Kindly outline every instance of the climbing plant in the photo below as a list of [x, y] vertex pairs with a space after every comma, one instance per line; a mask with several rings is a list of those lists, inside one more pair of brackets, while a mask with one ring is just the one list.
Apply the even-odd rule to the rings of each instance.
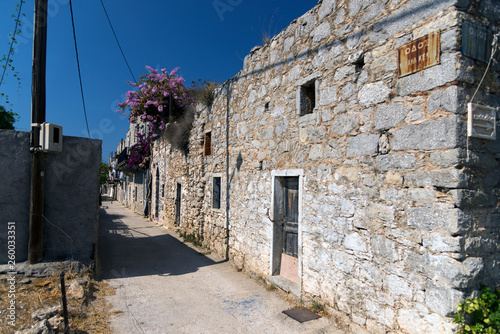
[[[18, 42], [17, 37], [21, 32], [21, 16], [26, 16], [22, 11], [22, 6], [25, 2], [25, 0], [21, 0], [15, 4], [17, 13], [12, 15], [15, 19], [15, 28], [13, 32], [9, 34], [10, 41], [10, 45], [8, 53], [4, 54], [0, 60], [0, 64], [2, 64], [2, 69], [0, 79], [0, 89], [2, 85], [8, 69], [12, 70], [13, 76], [16, 80], [19, 88], [21, 84], [21, 81], [18, 73], [13, 65], [13, 57], [15, 53], [15, 49], [14, 47]], [[9, 96], [1, 91], [0, 92], [0, 98], [5, 98], [5, 103], [9, 105]]]

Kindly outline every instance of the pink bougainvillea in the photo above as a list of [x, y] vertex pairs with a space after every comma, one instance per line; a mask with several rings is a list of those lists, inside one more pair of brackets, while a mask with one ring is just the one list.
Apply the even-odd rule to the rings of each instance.
[[149, 164], [151, 157], [151, 151], [153, 140], [154, 135], [151, 137], [149, 137], [144, 134], [138, 133], [138, 138], [137, 143], [132, 146], [130, 150], [131, 154], [128, 164], [129, 167], [140, 167], [144, 168]]
[[186, 108], [192, 103], [192, 99], [188, 95], [183, 78], [177, 75], [178, 67], [170, 72], [163, 68], [159, 71], [154, 69], [147, 65], [146, 67], [150, 73], [143, 75], [137, 83], [129, 82], [130, 85], [137, 89], [126, 92], [126, 100], [118, 105], [120, 109], [116, 112], [122, 112], [125, 116], [128, 109], [129, 113], [129, 122], [134, 123], [141, 122], [146, 124], [150, 127], [146, 134], [139, 134], [138, 142], [130, 149], [133, 153], [130, 158], [129, 163], [129, 167], [147, 167], [150, 160], [151, 150], [152, 144], [157, 135], [158, 130], [164, 130], [168, 123], [183, 113]]

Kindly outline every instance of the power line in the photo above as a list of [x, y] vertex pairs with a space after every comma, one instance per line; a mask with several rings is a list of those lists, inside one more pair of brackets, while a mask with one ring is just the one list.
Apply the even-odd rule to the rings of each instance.
[[6, 62], [1, 79], [0, 80], [0, 86], [2, 85], [6, 71], [7, 68], [10, 61], [10, 57], [13, 51], [13, 46], [15, 42], [15, 37], [17, 33], [18, 26], [20, 21], [20, 17], [22, 6], [22, 5], [24, 2], [25, 1], [20, 1], [18, 14], [17, 16], [16, 23], [15, 27], [14, 32], [12, 35], [12, 39], [11, 43]]
[[479, 90], [485, 78], [491, 64], [494, 58], [496, 52], [499, 46], [499, 41], [500, 33], [498, 33], [494, 35], [492, 43], [492, 49], [490, 58], [486, 69], [476, 89], [474, 94], [471, 99], [471, 102], [473, 102], [474, 98]]
[[78, 52], [76, 35], [75, 28], [73, 12], [72, 6], [72, 2], [73, 1], [69, 0], [70, 10], [73, 33], [76, 56], [76, 57], [79, 79], [81, 94], [83, 106], [84, 115], [89, 138], [90, 140], [90, 132], [88, 122], [86, 109], [84, 95], [80, 68]]
[[115, 39], [120, 50], [124, 60], [129, 70], [131, 75], [134, 80], [134, 82], [138, 82], [137, 81], [131, 69], [123, 51], [121, 46], [119, 42], [112, 24], [109, 17], [106, 9], [104, 5], [103, 0], [100, 0], [101, 3], [105, 14], [107, 18], [108, 22], [113, 33]]

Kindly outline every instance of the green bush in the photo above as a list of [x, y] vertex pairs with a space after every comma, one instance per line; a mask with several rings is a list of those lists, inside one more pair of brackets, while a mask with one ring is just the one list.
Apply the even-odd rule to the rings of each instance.
[[462, 303], [460, 303], [457, 309], [457, 313], [454, 317], [454, 322], [460, 325], [458, 332], [460, 334], [478, 334], [482, 333], [491, 334], [496, 334], [500, 333], [500, 291], [498, 290], [494, 292], [488, 287], [484, 286], [480, 288], [480, 294], [479, 298], [467, 299]]

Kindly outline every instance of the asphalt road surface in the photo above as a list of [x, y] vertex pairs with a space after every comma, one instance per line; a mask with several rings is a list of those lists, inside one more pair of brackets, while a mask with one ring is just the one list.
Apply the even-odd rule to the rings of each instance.
[[281, 312], [294, 306], [284, 300], [275, 292], [270, 291], [243, 272], [238, 272], [230, 263], [213, 255], [204, 256], [193, 248], [180, 242], [176, 234], [161, 227], [133, 212], [115, 201], [104, 199], [101, 207], [98, 250], [99, 258], [98, 268], [99, 276], [116, 289], [116, 295], [108, 298], [116, 314], [111, 319], [111, 324], [115, 334], [135, 333], [188, 333], [192, 334], [211, 333], [326, 333], [343, 334], [331, 320], [326, 318], [300, 323]]

